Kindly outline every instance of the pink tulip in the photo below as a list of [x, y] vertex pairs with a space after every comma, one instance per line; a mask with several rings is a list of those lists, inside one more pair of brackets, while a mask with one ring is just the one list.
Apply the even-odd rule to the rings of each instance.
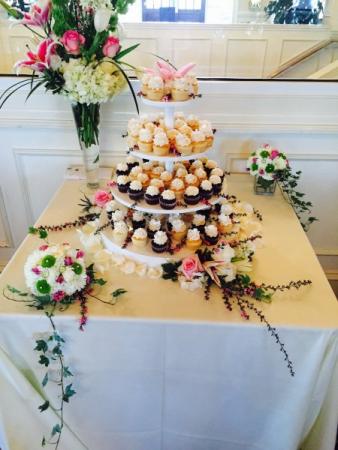
[[31, 5], [29, 12], [24, 13], [23, 17], [20, 21], [21, 24], [26, 25], [44, 27], [48, 21], [50, 17], [51, 9], [51, 1], [44, 2], [37, 2]]
[[51, 67], [52, 56], [56, 55], [55, 54], [55, 49], [56, 43], [51, 39], [44, 39], [38, 46], [35, 53], [29, 50], [27, 53], [28, 60], [22, 60], [17, 62], [14, 67], [17, 69], [21, 67], [29, 68], [33, 70], [33, 71], [42, 72]]
[[117, 37], [111, 36], [109, 37], [108, 37], [102, 49], [104, 56], [111, 58], [114, 58], [121, 48], [119, 39]]
[[85, 41], [85, 37], [75, 30], [67, 30], [63, 35], [60, 41], [64, 46], [66, 50], [69, 54], [75, 55], [79, 55], [80, 53], [80, 47], [84, 45]]

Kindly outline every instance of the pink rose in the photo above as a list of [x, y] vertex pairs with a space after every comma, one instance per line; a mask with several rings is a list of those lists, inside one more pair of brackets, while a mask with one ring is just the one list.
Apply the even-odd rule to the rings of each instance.
[[111, 194], [110, 194], [103, 190], [96, 191], [94, 199], [97, 206], [102, 207], [103, 207], [112, 199]]
[[193, 277], [196, 273], [203, 272], [203, 267], [200, 261], [198, 256], [196, 254], [191, 256], [190, 256], [183, 259], [182, 262], [181, 269], [183, 273], [187, 280], [192, 280]]
[[73, 263], [73, 259], [71, 257], [67, 256], [64, 258], [64, 262], [65, 266], [71, 266]]
[[78, 250], [76, 256], [76, 258], [83, 258], [84, 256], [84, 252], [82, 250]]
[[62, 291], [58, 291], [56, 292], [52, 295], [52, 299], [57, 302], [59, 302], [65, 297], [65, 293]]
[[48, 249], [48, 245], [44, 244], [43, 246], [42, 244], [39, 248], [40, 251], [44, 251]]
[[76, 31], [74, 30], [67, 30], [63, 35], [60, 41], [64, 46], [68, 53], [72, 54], [73, 55], [79, 55], [80, 53], [80, 46], [84, 45], [85, 41], [85, 37]]
[[104, 56], [111, 58], [114, 58], [120, 49], [120, 42], [118, 38], [113, 36], [109, 36], [111, 37], [108, 37], [102, 49]]
[[277, 157], [278, 157], [280, 153], [279, 152], [278, 150], [274, 149], [273, 151], [272, 149], [270, 156], [271, 160], [273, 160]]

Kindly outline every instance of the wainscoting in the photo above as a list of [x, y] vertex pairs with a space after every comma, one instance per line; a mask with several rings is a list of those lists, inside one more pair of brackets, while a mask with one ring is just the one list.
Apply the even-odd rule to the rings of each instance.
[[[269, 143], [288, 153], [293, 167], [303, 171], [301, 187], [315, 204], [314, 214], [321, 220], [313, 225], [308, 236], [330, 279], [338, 280], [338, 121], [338, 95], [335, 83], [293, 82], [221, 82], [201, 81], [203, 97], [195, 102], [190, 110], [212, 121], [217, 130], [214, 155], [227, 170], [237, 172], [244, 171], [246, 155], [260, 143]], [[26, 234], [27, 227], [35, 221], [61, 183], [68, 165], [82, 163], [69, 104], [63, 97], [47, 95], [41, 89], [25, 104], [25, 92], [14, 95], [0, 112], [1, 154], [0, 177], [0, 265], [9, 259]], [[113, 165], [125, 155], [125, 144], [121, 136], [128, 120], [135, 112], [130, 96], [126, 93], [102, 108], [102, 136], [101, 145], [104, 165]], [[15, 81], [15, 77], [1, 77], [0, 82], [0, 93]]]

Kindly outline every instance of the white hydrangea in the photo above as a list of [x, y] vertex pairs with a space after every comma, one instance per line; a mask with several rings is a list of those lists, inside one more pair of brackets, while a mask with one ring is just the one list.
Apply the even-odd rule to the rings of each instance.
[[69, 62], [64, 62], [62, 66], [63, 75], [65, 82], [63, 92], [71, 101], [83, 104], [90, 104], [103, 103], [108, 101], [122, 90], [125, 85], [125, 80], [121, 72], [117, 69], [112, 73], [107, 73], [102, 65], [96, 61], [86, 64], [85, 59], [76, 59], [72, 58]]

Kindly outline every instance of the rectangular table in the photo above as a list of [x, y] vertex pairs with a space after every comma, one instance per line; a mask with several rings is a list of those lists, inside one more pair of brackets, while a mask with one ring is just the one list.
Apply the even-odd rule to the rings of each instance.
[[[256, 450], [332, 450], [334, 446], [338, 415], [338, 374], [337, 357], [338, 327], [338, 304], [311, 246], [292, 209], [283, 199], [279, 191], [272, 197], [255, 196], [252, 191], [253, 179], [245, 175], [231, 175], [228, 180], [229, 192], [250, 203], [262, 213], [264, 245], [256, 254], [252, 278], [258, 282], [287, 283], [291, 280], [312, 279], [313, 285], [300, 290], [276, 294], [272, 303], [259, 305], [273, 325], [278, 327], [280, 336], [294, 364], [296, 376], [291, 378], [277, 346], [264, 327], [251, 315], [249, 322], [244, 322], [237, 311], [228, 312], [217, 290], [213, 290], [210, 301], [206, 302], [201, 291], [187, 292], [171, 281], [143, 279], [135, 275], [125, 275], [115, 268], [103, 276], [110, 281], [100, 292], [102, 299], [115, 289], [123, 286], [128, 292], [114, 307], [90, 300], [88, 326], [83, 334], [76, 329], [78, 309], [75, 305], [56, 319], [57, 327], [66, 340], [65, 357], [76, 376], [74, 380], [77, 393], [65, 410], [65, 421], [71, 428], [64, 433], [61, 450]], [[1, 297], [0, 306], [0, 449], [5, 450], [34, 450], [39, 448], [40, 438], [56, 421], [51, 411], [41, 414], [36, 407], [43, 402], [39, 385], [43, 374], [33, 348], [33, 335], [49, 330], [45, 316]], [[38, 224], [53, 224], [74, 220], [80, 212], [77, 202], [86, 188], [81, 181], [66, 181], [39, 219]], [[8, 284], [24, 289], [22, 269], [27, 256], [40, 242], [30, 235], [24, 241], [0, 277], [0, 292]], [[80, 245], [76, 231], [50, 233], [50, 241]], [[52, 398], [55, 393], [46, 391]]]

